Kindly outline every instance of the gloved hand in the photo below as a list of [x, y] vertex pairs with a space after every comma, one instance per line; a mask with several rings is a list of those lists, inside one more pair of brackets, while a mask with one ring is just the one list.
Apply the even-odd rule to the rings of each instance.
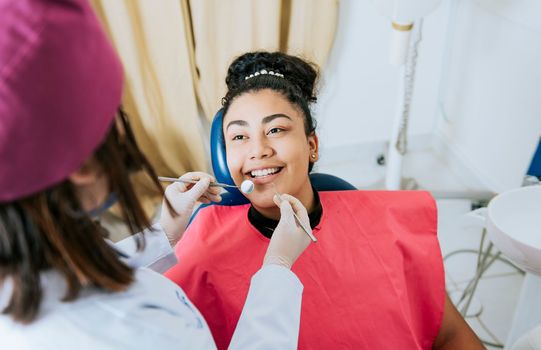
[[[210, 182], [215, 180], [211, 175], [201, 172], [190, 172], [181, 176], [180, 179], [199, 180], [196, 184], [178, 182], [174, 182], [167, 187], [165, 191], [165, 197], [162, 205], [160, 223], [166, 234], [172, 247], [174, 246], [182, 236], [185, 230], [197, 202], [206, 203], [221, 201], [221, 187], [209, 187]], [[169, 202], [174, 212], [171, 212], [166, 202], [166, 198]]]
[[311, 242], [310, 238], [296, 222], [293, 213], [294, 211], [303, 223], [305, 227], [310, 228], [309, 218], [306, 209], [299, 200], [292, 196], [285, 194], [281, 194], [282, 202], [277, 195], [273, 197], [274, 202], [280, 207], [281, 217], [278, 225], [273, 234], [264, 259], [264, 265], [269, 264], [278, 264], [290, 269], [293, 264], [304, 250], [306, 249]]

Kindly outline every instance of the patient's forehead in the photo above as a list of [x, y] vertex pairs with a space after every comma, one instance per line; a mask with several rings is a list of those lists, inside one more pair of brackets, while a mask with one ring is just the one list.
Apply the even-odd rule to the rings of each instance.
[[280, 113], [288, 116], [294, 121], [298, 118], [303, 122], [303, 117], [299, 108], [280, 93], [269, 89], [266, 89], [257, 91], [245, 93], [235, 98], [232, 102], [224, 118], [224, 125], [228, 125], [225, 122], [238, 119], [245, 120], [255, 120], [262, 119], [267, 116]]

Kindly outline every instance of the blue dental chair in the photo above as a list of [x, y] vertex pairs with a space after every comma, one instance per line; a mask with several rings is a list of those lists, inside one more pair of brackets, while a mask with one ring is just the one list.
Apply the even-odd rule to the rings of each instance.
[[[210, 147], [212, 166], [215, 177], [218, 182], [233, 185], [235, 185], [227, 165], [225, 142], [222, 128], [223, 120], [223, 111], [221, 108], [216, 114], [211, 125], [210, 138]], [[318, 191], [332, 191], [357, 190], [353, 185], [342, 179], [332, 175], [320, 173], [312, 173], [309, 175], [313, 187]], [[206, 204], [200, 206], [193, 214], [190, 221], [192, 220], [200, 209], [210, 205], [223, 205], [227, 206], [247, 204], [249, 201], [237, 188], [226, 188], [227, 192], [222, 194], [222, 201], [218, 203]]]

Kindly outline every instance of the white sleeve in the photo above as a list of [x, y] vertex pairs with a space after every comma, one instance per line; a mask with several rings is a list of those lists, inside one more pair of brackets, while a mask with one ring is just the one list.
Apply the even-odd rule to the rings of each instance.
[[[152, 230], [146, 230], [133, 236], [128, 237], [114, 244], [115, 248], [125, 255], [124, 261], [130, 266], [134, 268], [145, 267], [160, 273], [164, 272], [177, 263], [177, 259], [166, 235], [160, 224], [154, 224]], [[144, 234], [145, 242], [145, 249], [141, 251], [137, 251], [136, 246], [136, 236]]]
[[266, 265], [253, 276], [247, 298], [229, 348], [230, 349], [297, 349], [300, 323], [300, 317], [303, 286], [295, 274], [288, 269], [277, 265]]

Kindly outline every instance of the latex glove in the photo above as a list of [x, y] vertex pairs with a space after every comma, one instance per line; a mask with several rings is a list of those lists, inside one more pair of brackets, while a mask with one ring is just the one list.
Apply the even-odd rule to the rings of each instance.
[[278, 264], [290, 269], [296, 260], [312, 241], [300, 226], [296, 222], [293, 213], [294, 211], [306, 227], [310, 228], [309, 218], [306, 209], [299, 200], [292, 196], [285, 194], [280, 195], [282, 199], [281, 203], [278, 196], [274, 196], [273, 200], [280, 208], [281, 216], [280, 220], [273, 234], [264, 259], [264, 265], [269, 264]]
[[[201, 172], [189, 172], [178, 178], [193, 180], [200, 180], [195, 184], [179, 182], [174, 182], [168, 186], [165, 191], [165, 197], [162, 206], [160, 219], [160, 223], [166, 234], [171, 246], [174, 246], [182, 236], [184, 232], [196, 205], [199, 202], [207, 204], [211, 202], [220, 202], [221, 198], [220, 193], [222, 188], [218, 187], [209, 187], [210, 182], [215, 180], [211, 175]], [[166, 197], [175, 213], [171, 213], [165, 201]]]

